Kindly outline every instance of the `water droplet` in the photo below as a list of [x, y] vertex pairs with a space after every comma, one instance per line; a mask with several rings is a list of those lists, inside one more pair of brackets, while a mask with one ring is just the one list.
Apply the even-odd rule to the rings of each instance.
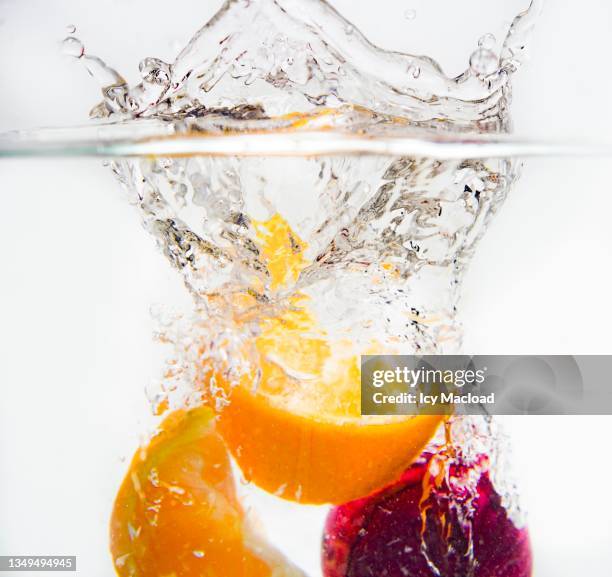
[[302, 496], [303, 490], [302, 486], [303, 485], [299, 484], [295, 492], [295, 499], [298, 501], [300, 501]]
[[205, 555], [204, 551], [199, 550], [195, 550], [191, 552], [195, 557], [199, 558], [203, 558]]
[[76, 31], [76, 26], [71, 24], [70, 24], [68, 25], [67, 25], [66, 29], [69, 35], [71, 35], [75, 33]]
[[411, 63], [410, 63], [407, 69], [407, 72], [412, 75], [413, 78], [415, 79], [419, 78], [421, 74], [421, 67], [413, 62]]
[[133, 541], [137, 538], [138, 538], [141, 532], [141, 527], [136, 528], [130, 523], [128, 523], [128, 533], [131, 541]]
[[158, 472], [156, 468], [152, 468], [149, 473], [148, 478], [149, 482], [155, 487], [159, 487], [160, 485], [159, 477]]
[[283, 484], [279, 486], [277, 490], [273, 493], [276, 496], [281, 497], [283, 496], [285, 492], [287, 487], [287, 483], [283, 483]]
[[489, 50], [493, 50], [495, 48], [497, 41], [495, 36], [491, 33], [487, 33], [480, 38], [478, 42], [478, 46], [485, 49]]
[[74, 37], [70, 36], [63, 40], [62, 45], [62, 50], [63, 54], [76, 58], [81, 58], [85, 52], [83, 43], [78, 39]]
[[415, 9], [407, 9], [404, 13], [404, 17], [408, 20], [414, 20], [416, 17], [417, 13]]
[[499, 60], [497, 55], [491, 50], [483, 48], [479, 48], [470, 56], [470, 68], [475, 75], [479, 77], [486, 77], [494, 73], [499, 68]]
[[159, 59], [150, 57], [143, 60], [139, 63], [139, 70], [143, 81], [153, 84], [164, 85], [168, 84], [170, 80], [170, 66], [166, 63]]

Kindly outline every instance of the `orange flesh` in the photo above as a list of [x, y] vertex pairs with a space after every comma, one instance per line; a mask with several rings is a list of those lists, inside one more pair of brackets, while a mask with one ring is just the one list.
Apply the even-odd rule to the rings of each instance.
[[233, 391], [230, 405], [225, 408], [219, 419], [219, 429], [247, 479], [269, 492], [286, 499], [306, 504], [343, 503], [366, 495], [396, 479], [419, 454], [434, 434], [442, 418], [437, 416], [425, 416], [411, 417], [404, 421], [387, 424], [333, 423], [318, 422], [310, 418], [292, 414], [249, 392], [245, 388], [239, 387]]
[[[277, 317], [260, 321], [261, 334], [254, 341], [260, 358], [261, 379], [255, 392], [252, 381], [245, 379], [239, 386], [231, 387], [215, 374], [217, 383], [226, 389], [231, 402], [219, 413], [218, 428], [247, 479], [269, 492], [286, 499], [307, 504], [339, 504], [364, 496], [394, 480], [419, 455], [445, 417], [431, 415], [401, 418], [361, 417], [359, 358], [350, 343], [329, 339], [309, 310], [307, 296], [296, 294], [290, 300], [290, 308]], [[267, 222], [256, 224], [260, 253], [268, 268], [271, 288], [275, 289], [293, 283], [308, 263], [304, 256], [305, 246], [281, 217], [277, 215]]]
[[[363, 418], [360, 414], [359, 358], [350, 342], [330, 339], [309, 309], [307, 296], [295, 292], [286, 311], [273, 318], [259, 319], [261, 332], [254, 342], [260, 358], [261, 378], [256, 392], [250, 379], [233, 388], [215, 373], [217, 384], [226, 389], [231, 402], [217, 416], [207, 407], [171, 413], [163, 422], [157, 435], [135, 455], [115, 500], [111, 523], [111, 553], [119, 577], [295, 577], [301, 574], [251, 531], [237, 497], [228, 452], [228, 448], [248, 480], [279, 497], [305, 504], [340, 504], [366, 495], [394, 481], [421, 452], [445, 417], [433, 416]], [[267, 266], [272, 291], [292, 285], [309, 262], [304, 255], [306, 247], [278, 214], [265, 223], [255, 223], [262, 262]]]
[[229, 459], [223, 442], [214, 430], [214, 417], [211, 409], [201, 408], [187, 412], [179, 410], [165, 419], [158, 435], [154, 437], [146, 448], [137, 451], [117, 496], [111, 520], [111, 551], [117, 575], [128, 577], [176, 577], [225, 576], [264, 577], [290, 574], [272, 561], [274, 554], [266, 555], [263, 544], [259, 545], [257, 553], [247, 547], [248, 532], [241, 507], [236, 497]]

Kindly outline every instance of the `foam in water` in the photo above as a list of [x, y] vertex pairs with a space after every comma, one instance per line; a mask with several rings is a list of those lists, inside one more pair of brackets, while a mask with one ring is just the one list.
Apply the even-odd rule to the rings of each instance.
[[[203, 359], [219, 367], [234, 385], [247, 374], [257, 379], [260, 360], [253, 344], [262, 330], [262, 320], [277, 318], [298, 306], [316, 321], [316, 334], [333, 346], [349, 341], [352, 355], [368, 352], [439, 354], [460, 352], [462, 332], [456, 317], [462, 279], [476, 245], [518, 177], [518, 162], [502, 158], [440, 160], [426, 157], [333, 155], [285, 158], [193, 155], [114, 160], [112, 167], [151, 234], [194, 296], [194, 311], [162, 324], [159, 338], [173, 345], [172, 373], [153, 399], [158, 410], [197, 403], [201, 393], [193, 383], [206, 383], [222, 410], [228, 392], [207, 380]], [[71, 35], [64, 42], [65, 52], [79, 59], [102, 86], [103, 101], [92, 110], [92, 117], [121, 123], [154, 121], [170, 127], [170, 134], [195, 137], [199, 134], [251, 134], [257, 131], [300, 132], [304, 127], [378, 136], [421, 128], [438, 133], [497, 134], [511, 130], [509, 107], [512, 77], [521, 64], [528, 37], [543, 3], [536, 0], [515, 19], [499, 53], [492, 35], [482, 36], [463, 74], [449, 79], [433, 59], [382, 51], [371, 44], [326, 3], [319, 0], [231, 0], [192, 39], [172, 64], [150, 57], [140, 63], [141, 82], [133, 87]], [[459, 418], [453, 443], [473, 442], [473, 427]], [[309, 379], [281, 355], [273, 360], [292, 380]], [[513, 491], [495, 482], [508, 510], [515, 509]]]

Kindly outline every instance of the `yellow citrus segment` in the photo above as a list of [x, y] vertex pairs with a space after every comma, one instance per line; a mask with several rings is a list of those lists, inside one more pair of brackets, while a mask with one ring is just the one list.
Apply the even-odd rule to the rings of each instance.
[[296, 281], [299, 274], [308, 263], [303, 254], [306, 246], [293, 232], [290, 226], [282, 216], [277, 214], [265, 222], [252, 222], [257, 234], [257, 244], [261, 250], [260, 258], [266, 265], [271, 281], [271, 288], [274, 289], [285, 286]]
[[279, 555], [253, 536], [246, 524], [242, 510], [237, 500], [227, 451], [221, 438], [215, 433], [213, 412], [206, 407], [189, 411], [177, 411], [165, 419], [159, 432], [146, 447], [136, 452], [116, 499], [111, 521], [111, 551], [117, 573], [122, 577], [224, 577], [228, 575], [260, 577], [297, 575], [296, 571], [283, 563]]

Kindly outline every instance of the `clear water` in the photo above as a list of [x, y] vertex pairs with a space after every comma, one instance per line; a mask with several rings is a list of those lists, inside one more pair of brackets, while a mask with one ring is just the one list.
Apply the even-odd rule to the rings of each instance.
[[[357, 30], [325, 3], [227, 3], [215, 20], [200, 30], [172, 64], [148, 57], [138, 64], [142, 82], [131, 88], [120, 74], [95, 55], [89, 53], [71, 25], [61, 47], [65, 54], [80, 61], [101, 86], [104, 100], [90, 112], [97, 124], [73, 128], [15, 132], [0, 135], [0, 156], [25, 155], [137, 156], [142, 155], [261, 155], [350, 154], [403, 155], [448, 159], [543, 156], [611, 155], [610, 143], [569, 142], [538, 140], [509, 134], [510, 124], [511, 76], [520, 68], [529, 45], [528, 38], [543, 4], [540, 0], [516, 17], [507, 36], [499, 40], [487, 33], [478, 40], [464, 73], [452, 78], [446, 77], [436, 62], [427, 57], [386, 52], [371, 45]], [[295, 122], [294, 114], [304, 115], [302, 122]]]
[[[552, 149], [509, 139], [512, 77], [519, 69], [542, 3], [536, 0], [516, 18], [501, 45], [489, 35], [482, 36], [463, 74], [449, 79], [431, 58], [385, 52], [371, 45], [351, 24], [320, 0], [233, 0], [194, 36], [172, 65], [150, 57], [140, 63], [142, 82], [133, 87], [71, 35], [64, 42], [64, 51], [81, 62], [102, 87], [103, 99], [91, 112], [100, 123], [96, 137], [79, 136], [85, 132], [37, 133], [37, 147], [24, 135], [13, 135], [4, 143], [7, 150], [37, 151], [64, 149], [117, 154], [111, 166], [143, 223], [193, 296], [193, 308], [175, 316], [159, 309], [159, 340], [172, 345], [167, 372], [149, 396], [155, 414], [201, 403], [203, 395], [213, 399], [219, 413], [232, 401], [231, 392], [247, 376], [257, 385], [263, 362], [271, 362], [283, 371], [293, 391], [305, 390], [321, 372], [314, 357], [312, 373], [305, 374], [290, 350], [263, 358], [256, 344], [268, 323], [299, 310], [312, 320], [300, 338], [324, 340], [334, 358], [353, 359], [366, 352], [437, 354], [460, 352], [462, 331], [457, 316], [463, 277], [478, 242], [521, 174], [517, 155]], [[276, 547], [298, 566], [314, 576], [319, 570], [323, 521], [328, 508], [293, 504], [246, 483], [238, 488], [250, 518], [257, 518]], [[523, 527], [515, 490], [497, 453], [504, 444], [488, 423], [458, 419], [431, 444], [432, 463], [446, 471], [463, 464], [472, 469], [484, 453], [490, 457], [486, 469], [513, 523]], [[470, 499], [452, 504], [468, 541], [472, 540], [473, 503]], [[433, 575], [444, 575], [425, 537], [420, 547]], [[282, 523], [298, 518], [304, 538], [300, 543]], [[209, 377], [210, 365], [230, 384], [225, 388]], [[299, 413], [302, 398], [285, 399]], [[477, 485], [468, 482], [463, 489], [476, 495]], [[350, 407], [337, 406], [333, 410], [350, 415]], [[470, 574], [478, 575], [475, 563], [470, 557]]]
[[[520, 162], [500, 156], [439, 158], [424, 151], [418, 155], [365, 154], [266, 156], [245, 146], [248, 155], [158, 155], [113, 161], [112, 167], [146, 226], [194, 296], [196, 319], [206, 318], [204, 332], [228, 333], [227, 310], [236, 308], [235, 294], [255, 295], [257, 315], [265, 316], [287, 307], [296, 294], [306, 294], [326, 331], [337, 338], [349, 333], [358, 350], [373, 341], [388, 349], [428, 353], [457, 351], [462, 341], [455, 314], [462, 277], [477, 242], [519, 175]], [[266, 136], [302, 142], [315, 132], [381, 141], [420, 136], [431, 145], [448, 139], [461, 152], [471, 139], [503, 138], [511, 129], [509, 106], [512, 76], [517, 72], [542, 5], [538, 0], [517, 16], [501, 43], [483, 34], [463, 74], [449, 79], [431, 58], [386, 52], [375, 47], [324, 1], [230, 1], [191, 40], [171, 65], [150, 57], [140, 63], [142, 83], [130, 88], [119, 73], [88, 52], [75, 36], [66, 37], [63, 50], [80, 60], [102, 87], [103, 101], [93, 108], [91, 117], [116, 124], [119, 131], [137, 129], [174, 140], [224, 140], [228, 133], [238, 140]], [[304, 247], [299, 272], [291, 282], [273, 283], [255, 223], [267, 222], [277, 214]], [[252, 328], [231, 326], [229, 333], [241, 343], [252, 338]], [[373, 277], [385, 279], [373, 287]]]

